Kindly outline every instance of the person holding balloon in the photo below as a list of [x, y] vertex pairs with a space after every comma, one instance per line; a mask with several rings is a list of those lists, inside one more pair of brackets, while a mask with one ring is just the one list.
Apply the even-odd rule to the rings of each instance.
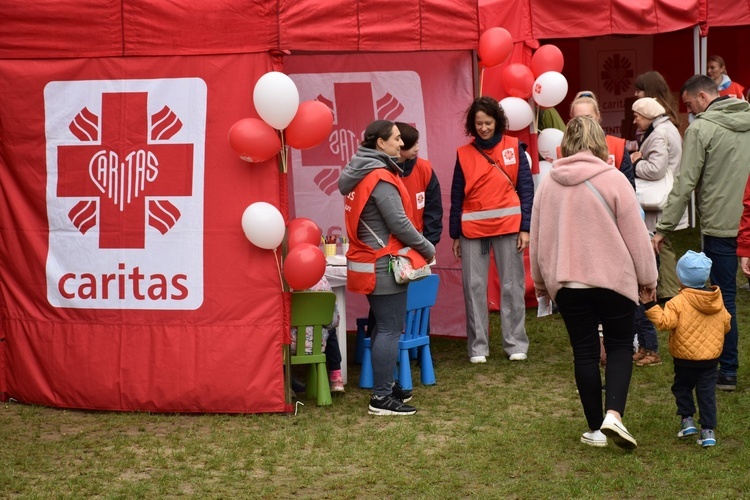
[[493, 250], [501, 284], [501, 322], [504, 351], [511, 361], [527, 360], [529, 342], [525, 329], [525, 276], [523, 252], [528, 246], [534, 187], [524, 145], [515, 138], [504, 134], [506, 127], [506, 114], [496, 100], [486, 96], [475, 99], [466, 111], [465, 134], [474, 138], [470, 143], [458, 148], [451, 190], [451, 202], [449, 227], [454, 257], [461, 260], [466, 317], [469, 361], [473, 363], [485, 363], [489, 352], [488, 332], [489, 324], [487, 293], [490, 248]]
[[435, 248], [415, 227], [412, 221], [412, 205], [407, 191], [399, 175], [403, 173], [397, 162], [403, 142], [398, 128], [392, 121], [376, 120], [366, 127], [363, 140], [349, 163], [343, 168], [338, 182], [339, 190], [345, 197], [345, 221], [350, 244], [347, 254], [347, 289], [366, 295], [377, 325], [371, 335], [373, 374], [373, 390], [367, 411], [374, 415], [411, 415], [417, 412], [415, 407], [404, 404], [404, 395], [393, 382], [398, 353], [398, 344], [405, 321], [407, 285], [396, 283], [390, 265], [389, 255], [401, 254], [409, 258], [415, 268], [421, 268], [434, 258]]
[[[635, 190], [635, 182], [634, 169], [630, 157], [626, 148], [626, 143], [625, 139], [620, 138], [606, 134], [606, 141], [609, 153], [607, 162], [614, 166], [624, 174]], [[570, 119], [580, 116], [589, 116], [593, 118], [601, 125], [601, 116], [596, 97], [591, 91], [582, 91], [577, 93], [571, 104], [570, 111]]]

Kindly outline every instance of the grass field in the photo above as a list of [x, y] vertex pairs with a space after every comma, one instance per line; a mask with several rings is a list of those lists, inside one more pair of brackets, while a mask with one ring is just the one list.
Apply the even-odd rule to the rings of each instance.
[[[465, 340], [434, 338], [432, 349], [439, 384], [425, 388], [416, 383], [413, 403], [420, 411], [413, 417], [372, 417], [366, 411], [369, 392], [356, 387], [359, 369], [351, 365], [347, 392], [330, 407], [318, 407], [311, 401], [300, 407], [298, 415], [175, 415], [70, 411], [10, 403], [0, 405], [0, 498], [78, 498], [82, 497], [135, 498], [198, 496], [217, 498], [463, 498], [750, 498], [750, 430], [750, 381], [747, 331], [750, 320], [750, 292], [741, 290], [738, 296], [741, 366], [737, 392], [718, 392], [719, 421], [717, 447], [704, 450], [693, 441], [676, 438], [679, 422], [671, 392], [672, 362], [666, 348], [666, 334], [660, 333], [663, 366], [635, 368], [624, 422], [640, 444], [632, 453], [614, 447], [592, 448], [578, 442], [586, 426], [573, 381], [572, 355], [560, 315], [538, 319], [534, 308], [528, 311], [527, 328], [531, 343], [529, 361], [512, 363], [502, 358], [499, 335], [492, 336], [491, 356], [485, 366], [467, 363]], [[697, 234], [692, 230], [674, 242], [679, 255], [688, 247], [698, 249]], [[493, 332], [499, 332], [498, 317], [493, 313]]]

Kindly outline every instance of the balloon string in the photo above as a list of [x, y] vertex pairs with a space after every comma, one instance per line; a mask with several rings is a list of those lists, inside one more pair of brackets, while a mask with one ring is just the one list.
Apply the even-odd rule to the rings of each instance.
[[276, 264], [279, 275], [282, 292], [285, 291], [284, 288], [284, 281], [283, 281], [281, 268], [277, 252], [277, 250], [275, 249], [273, 250]]
[[281, 141], [281, 173], [287, 173], [287, 160], [285, 140], [284, 134], [282, 130], [280, 130], [279, 133]]

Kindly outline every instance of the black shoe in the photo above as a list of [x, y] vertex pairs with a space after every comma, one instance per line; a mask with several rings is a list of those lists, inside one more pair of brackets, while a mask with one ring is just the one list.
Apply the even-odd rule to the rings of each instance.
[[296, 393], [302, 393], [306, 392], [306, 384], [299, 380], [293, 377], [292, 380], [292, 390]]
[[716, 386], [719, 390], [728, 391], [736, 391], [737, 380], [736, 376], [725, 375], [719, 372]]
[[405, 404], [400, 400], [392, 396], [387, 396], [381, 399], [380, 399], [373, 395], [370, 398], [368, 413], [372, 415], [411, 415], [415, 414], [417, 410], [416, 408]]
[[408, 402], [412, 399], [413, 395], [412, 396], [412, 391], [403, 389], [397, 381], [392, 388], [392, 396], [397, 399], [404, 403]]

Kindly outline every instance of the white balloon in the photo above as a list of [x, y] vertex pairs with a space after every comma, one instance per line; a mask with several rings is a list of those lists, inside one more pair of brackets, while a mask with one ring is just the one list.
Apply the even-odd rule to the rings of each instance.
[[517, 97], [507, 97], [498, 102], [503, 109], [508, 121], [508, 129], [512, 131], [522, 130], [530, 125], [534, 117], [534, 113], [527, 101]]
[[296, 115], [299, 104], [299, 94], [295, 83], [284, 73], [274, 71], [264, 74], [256, 83], [253, 94], [253, 101], [257, 112], [264, 121], [274, 128], [280, 130], [285, 129]]
[[557, 149], [560, 145], [564, 134], [561, 130], [554, 128], [548, 128], [539, 132], [538, 137], [538, 144], [539, 154], [548, 161], [552, 161], [558, 159], [558, 154]]
[[539, 181], [547, 174], [548, 174], [552, 167], [552, 163], [548, 161], [540, 161], [539, 164]]
[[531, 155], [527, 152], [525, 152], [525, 157], [526, 155], [527, 160], [530, 170], [533, 169], [532, 163], [532, 159]]
[[282, 242], [285, 235], [286, 229], [283, 216], [275, 206], [265, 202], [257, 202], [248, 206], [243, 213], [241, 223], [244, 232], [249, 241], [260, 248], [272, 250], [277, 248]]
[[542, 74], [535, 81], [533, 87], [533, 99], [539, 105], [545, 107], [553, 107], [560, 103], [566, 96], [568, 89], [568, 83], [564, 76], [558, 72], [550, 71]]

